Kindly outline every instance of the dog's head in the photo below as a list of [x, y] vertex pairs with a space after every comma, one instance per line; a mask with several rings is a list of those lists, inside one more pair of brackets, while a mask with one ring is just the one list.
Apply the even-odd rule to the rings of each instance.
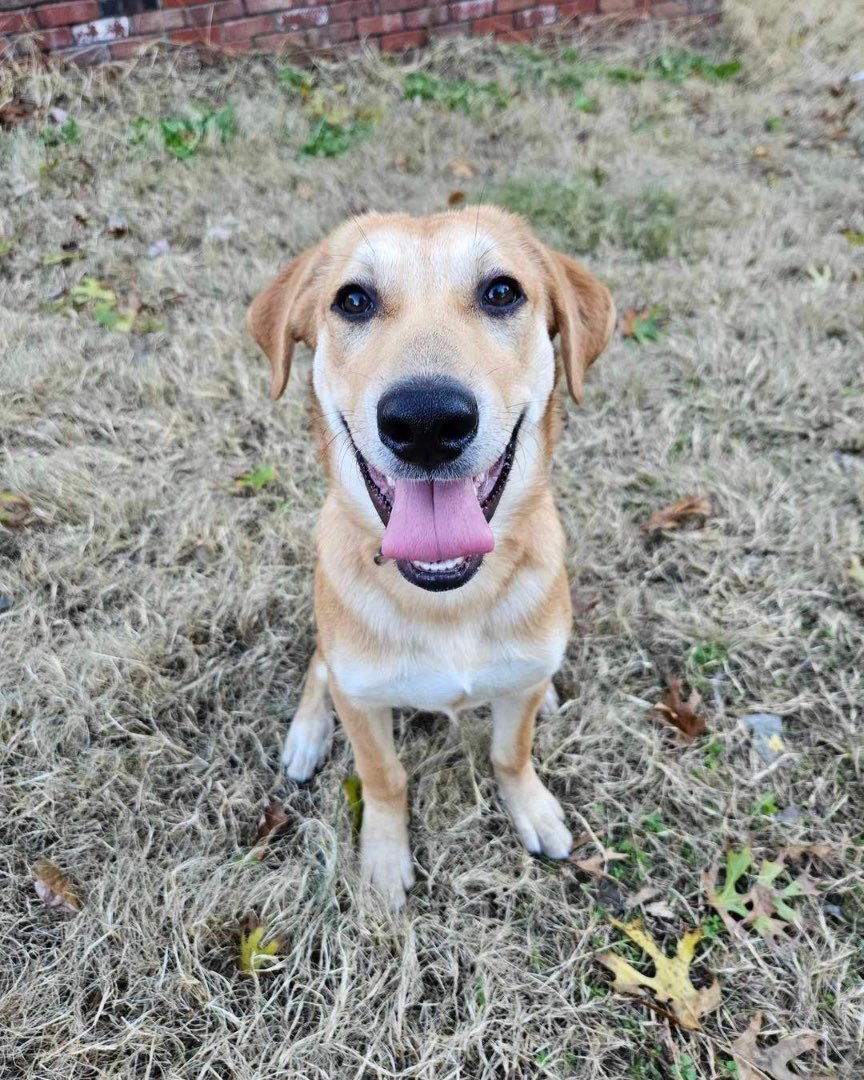
[[331, 459], [336, 475], [370, 525], [385, 525], [381, 555], [396, 559], [404, 578], [433, 592], [458, 587], [471, 578], [495, 542], [490, 523], [500, 503], [512, 512], [543, 466], [540, 427], [549, 406], [556, 370], [552, 339], [560, 336], [559, 356], [572, 397], [581, 404], [583, 374], [606, 346], [614, 324], [614, 309], [609, 290], [575, 261], [540, 244], [520, 218], [492, 207], [473, 208], [416, 219], [405, 215], [370, 215], [347, 222], [321, 243], [298, 256], [255, 300], [249, 312], [249, 329], [272, 363], [272, 396], [277, 399], [286, 387], [295, 342], [304, 341], [314, 352], [313, 383], [332, 446], [350, 439], [352, 454], [339, 453]]

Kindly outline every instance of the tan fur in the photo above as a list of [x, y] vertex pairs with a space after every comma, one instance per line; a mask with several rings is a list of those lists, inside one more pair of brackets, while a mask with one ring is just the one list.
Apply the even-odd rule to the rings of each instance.
[[[542, 246], [520, 218], [489, 207], [416, 219], [403, 215], [372, 215], [345, 224], [322, 243], [295, 259], [252, 304], [248, 326], [271, 361], [274, 399], [286, 388], [294, 343], [301, 340], [314, 349], [314, 426], [330, 484], [319, 522], [315, 601], [320, 640], [283, 757], [289, 775], [304, 779], [324, 754], [333, 727], [322, 700], [325, 682], [353, 747], [367, 806], [361, 845], [365, 873], [396, 907], [413, 879], [407, 833], [406, 777], [393, 748], [390, 708], [405, 705], [451, 712], [487, 701], [493, 705], [493, 760], [502, 796], [528, 849], [563, 858], [571, 843], [559, 805], [538, 779], [529, 758], [535, 718], [564, 649], [572, 612], [564, 564], [564, 538], [548, 482], [558, 424], [557, 368], [564, 370], [572, 398], [581, 403], [584, 373], [606, 345], [615, 322], [609, 291], [576, 261]], [[434, 371], [454, 375], [473, 390], [481, 405], [481, 427], [473, 448], [480, 472], [499, 457], [520, 414], [524, 414], [515, 463], [492, 523], [497, 545], [474, 578], [454, 592], [429, 593], [403, 580], [395, 565], [375, 565], [383, 529], [365, 492], [342, 419], [366, 460], [381, 462], [374, 416], [375, 398], [398, 377]], [[476, 308], [478, 278], [488, 272], [505, 273], [519, 280], [527, 299], [520, 317], [494, 321]], [[373, 278], [380, 297], [380, 313], [360, 332], [329, 309], [343, 283]], [[556, 334], [561, 339], [557, 363], [549, 341]]]

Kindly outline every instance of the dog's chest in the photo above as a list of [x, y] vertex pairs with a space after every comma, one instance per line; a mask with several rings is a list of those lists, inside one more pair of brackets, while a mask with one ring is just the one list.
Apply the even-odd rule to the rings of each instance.
[[450, 711], [475, 706], [538, 684], [558, 670], [566, 643], [565, 635], [527, 642], [494, 640], [484, 635], [442, 630], [393, 652], [389, 659], [365, 660], [347, 648], [336, 648], [328, 659], [333, 674], [345, 694], [354, 701], [372, 706], [408, 707], [433, 711]]

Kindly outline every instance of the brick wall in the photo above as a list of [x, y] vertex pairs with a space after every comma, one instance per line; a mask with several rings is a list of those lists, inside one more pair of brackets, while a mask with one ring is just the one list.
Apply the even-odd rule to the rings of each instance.
[[20, 0], [0, 0], [0, 59], [33, 48], [91, 63], [128, 57], [149, 42], [197, 43], [231, 52], [291, 49], [316, 51], [346, 47], [362, 41], [391, 52], [422, 46], [433, 38], [451, 35], [488, 35], [505, 42], [528, 42], [554, 27], [564, 29], [600, 21], [623, 21], [653, 17], [678, 18], [712, 15], [718, 11], [721, 0], [572, 0], [544, 4], [533, 0], [455, 0], [449, 3], [435, 3], [430, 0], [322, 0], [314, 5], [302, 0], [151, 0], [46, 0], [22, 6]]

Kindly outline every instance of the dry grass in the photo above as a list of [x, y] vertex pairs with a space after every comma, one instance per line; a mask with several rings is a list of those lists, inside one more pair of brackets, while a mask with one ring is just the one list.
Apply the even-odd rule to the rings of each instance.
[[[310, 123], [305, 104], [280, 86], [269, 61], [198, 70], [178, 61], [83, 75], [4, 73], [0, 81], [42, 107], [61, 106], [79, 122], [79, 144], [45, 149], [35, 133], [47, 120], [0, 135], [0, 234], [16, 240], [0, 264], [0, 486], [32, 499], [40, 520], [18, 532], [0, 530], [0, 591], [14, 605], [0, 619], [2, 806], [0, 1070], [4, 1078], [432, 1078], [565, 1077], [652, 1080], [727, 1079], [730, 1043], [760, 1009], [766, 1037], [812, 1030], [824, 1036], [809, 1071], [859, 1076], [862, 1033], [862, 696], [864, 585], [848, 572], [864, 557], [861, 357], [864, 352], [862, 254], [839, 230], [862, 231], [862, 83], [835, 99], [814, 75], [812, 39], [805, 74], [789, 41], [781, 74], [750, 65], [739, 83], [590, 80], [597, 114], [572, 108], [573, 92], [537, 85], [478, 117], [400, 101], [403, 69], [374, 60], [321, 73], [327, 98], [385, 110], [372, 135], [335, 160], [298, 160]], [[358, 888], [342, 781], [353, 765], [341, 735], [326, 769], [303, 791], [279, 778], [278, 754], [312, 644], [312, 531], [324, 484], [310, 445], [301, 356], [284, 403], [269, 403], [265, 365], [244, 332], [244, 309], [254, 292], [289, 256], [353, 210], [441, 208], [453, 190], [517, 194], [547, 241], [595, 247], [586, 258], [614, 290], [619, 305], [663, 308], [664, 339], [639, 346], [618, 338], [590, 376], [584, 410], [571, 410], [555, 469], [575, 579], [599, 598], [591, 628], [575, 636], [560, 678], [563, 710], [539, 726], [536, 758], [578, 832], [627, 852], [611, 884], [529, 858], [519, 847], [490, 783], [484, 716], [400, 718], [397, 738], [412, 781], [412, 828], [420, 878], [404, 916], [390, 920]], [[666, 943], [708, 916], [699, 875], [730, 844], [748, 840], [762, 858], [793, 842], [830, 843], [839, 859], [812, 867], [822, 891], [800, 903], [805, 925], [780, 950], [714, 933], [702, 960], [722, 979], [723, 1003], [699, 1035], [686, 1035], [638, 1002], [612, 995], [595, 956], [619, 937], [607, 916], [649, 883], [670, 911], [647, 922]], [[234, 102], [240, 134], [225, 146], [214, 139], [186, 164], [170, 159], [157, 137], [133, 146], [125, 130], [132, 119]], [[123, 334], [45, 304], [89, 274], [150, 305], [155, 332]], [[711, 734], [683, 748], [645, 716], [675, 674], [704, 689]], [[236, 973], [238, 922], [252, 910], [286, 939], [276, 969], [253, 979]], [[699, 491], [715, 508], [706, 526], [648, 541], [636, 526], [662, 504]], [[28, 868], [45, 855], [69, 871], [86, 899], [81, 914], [65, 917], [37, 901]], [[427, 61], [514, 89], [519, 58], [476, 46]], [[788, 752], [771, 771], [757, 758], [738, 719], [756, 708], [783, 715]], [[242, 865], [264, 800], [283, 798], [292, 824], [263, 865]], [[604, 46], [600, 58], [628, 65], [663, 44], [647, 37]], [[246, 499], [232, 493], [233, 477], [266, 462], [278, 478]], [[834, 51], [820, 61], [833, 82], [856, 69], [855, 59]], [[837, 138], [821, 113], [860, 99]], [[40, 265], [70, 240], [84, 257], [65, 266]], [[127, 213], [128, 236], [105, 235], [109, 215]], [[452, 158], [477, 166], [474, 179], [453, 179]], [[731, 47], [721, 35], [698, 46], [720, 57]], [[147, 246], [165, 237], [170, 253], [148, 259]]]

